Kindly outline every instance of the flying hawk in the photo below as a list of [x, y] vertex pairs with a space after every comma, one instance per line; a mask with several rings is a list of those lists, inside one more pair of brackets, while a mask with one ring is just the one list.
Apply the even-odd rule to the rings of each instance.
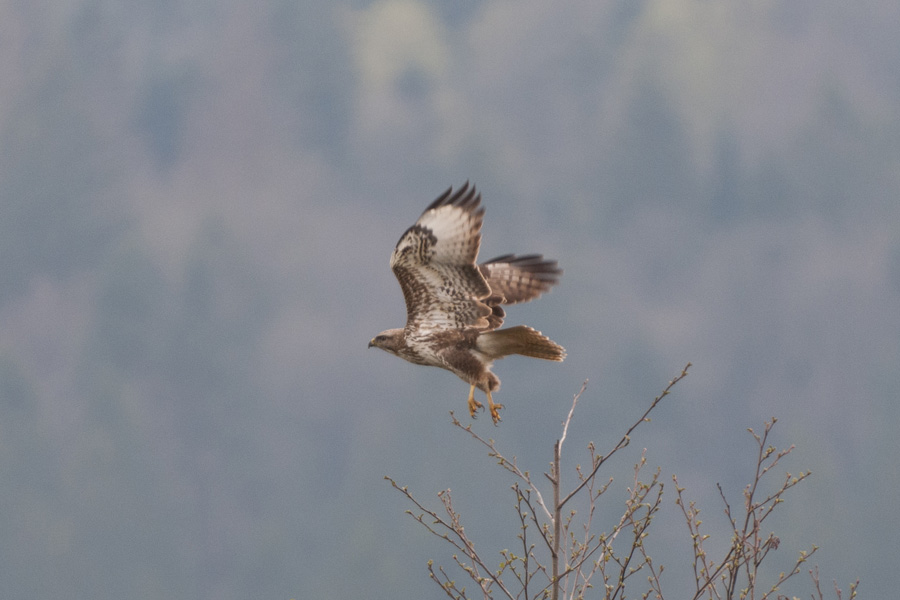
[[383, 331], [368, 343], [415, 364], [441, 367], [451, 371], [469, 384], [468, 407], [471, 417], [484, 405], [474, 399], [475, 387], [485, 392], [490, 413], [495, 425], [499, 422], [501, 405], [493, 402], [492, 393], [500, 389], [500, 379], [490, 371], [493, 361], [514, 354], [556, 361], [565, 359], [565, 349], [530, 327], [521, 326], [499, 329], [505, 316], [503, 305], [529, 301], [538, 297], [556, 283], [562, 272], [555, 261], [546, 260], [540, 255], [504, 255], [478, 265], [476, 261], [479, 249], [484, 208], [480, 207], [481, 196], [467, 182], [456, 193], [450, 188], [429, 206], [415, 224], [402, 235], [391, 256], [390, 265], [401, 286], [407, 307], [406, 327]]

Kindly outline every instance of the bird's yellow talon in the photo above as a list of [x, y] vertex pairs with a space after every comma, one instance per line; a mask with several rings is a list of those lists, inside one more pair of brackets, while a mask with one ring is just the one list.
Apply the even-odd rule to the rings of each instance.
[[477, 418], [477, 410], [483, 410], [483, 404], [479, 402], [475, 401], [469, 405], [469, 409], [470, 415], [473, 419]]
[[479, 409], [483, 409], [483, 404], [479, 402], [474, 399], [474, 395], [475, 385], [471, 386], [469, 395], [467, 400], [470, 417], [474, 419], [476, 418], [476, 411]]
[[487, 396], [488, 406], [492, 419], [495, 425], [499, 424], [501, 420], [499, 413], [499, 410], [503, 409], [503, 404], [494, 403], [490, 392], [487, 392]]

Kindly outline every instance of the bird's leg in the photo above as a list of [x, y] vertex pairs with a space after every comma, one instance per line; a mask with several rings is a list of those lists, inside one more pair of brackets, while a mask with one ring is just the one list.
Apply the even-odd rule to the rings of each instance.
[[501, 420], [500, 416], [498, 411], [503, 408], [503, 404], [494, 403], [492, 400], [492, 396], [490, 391], [486, 392], [488, 407], [492, 418], [495, 425], [499, 424]]
[[468, 397], [468, 407], [471, 417], [475, 419], [477, 410], [483, 408], [482, 404], [474, 399], [475, 385], [472, 385]]

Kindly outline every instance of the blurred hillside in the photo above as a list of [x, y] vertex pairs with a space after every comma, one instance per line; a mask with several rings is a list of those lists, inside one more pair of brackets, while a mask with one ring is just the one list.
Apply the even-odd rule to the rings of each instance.
[[[450, 486], [488, 546], [508, 544], [511, 493], [483, 455], [449, 428], [448, 409], [462, 415], [467, 387], [447, 373], [415, 367], [365, 348], [372, 334], [404, 322], [403, 299], [386, 263], [397, 237], [442, 190], [471, 179], [485, 195], [484, 258], [508, 252], [541, 252], [562, 262], [563, 284], [538, 302], [509, 310], [512, 324], [529, 323], [566, 346], [570, 357], [560, 366], [513, 359], [497, 364], [506, 412], [497, 431], [483, 418], [474, 425], [534, 469], [543, 469], [572, 395], [590, 377], [569, 448], [612, 445], [645, 404], [690, 360], [696, 365], [619, 466], [622, 479], [644, 446], [666, 482], [674, 471], [714, 524], [719, 480], [737, 501], [753, 460], [748, 428], [779, 416], [778, 444], [799, 446], [786, 469], [814, 471], [783, 508], [781, 569], [814, 543], [824, 581], [862, 578], [865, 597], [890, 597], [898, 531], [886, 523], [897, 487], [900, 349], [900, 5], [886, 0], [857, 3], [648, 1], [455, 3], [400, 0], [300, 3], [283, 0], [133, 4], [118, 1], [0, 2], [0, 514], [0, 595], [6, 598], [207, 598], [440, 597], [425, 575], [424, 557], [442, 558], [443, 549], [404, 517], [405, 504], [381, 479], [386, 473], [426, 497]], [[673, 596], [687, 584], [677, 573], [690, 542], [674, 510], [657, 533]]]

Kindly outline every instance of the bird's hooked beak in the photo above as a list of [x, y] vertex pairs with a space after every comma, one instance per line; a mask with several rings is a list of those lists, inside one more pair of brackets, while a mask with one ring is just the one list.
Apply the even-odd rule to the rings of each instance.
[[374, 343], [374, 338], [371, 340], [370, 340], [367, 347], [370, 348], [376, 345]]

